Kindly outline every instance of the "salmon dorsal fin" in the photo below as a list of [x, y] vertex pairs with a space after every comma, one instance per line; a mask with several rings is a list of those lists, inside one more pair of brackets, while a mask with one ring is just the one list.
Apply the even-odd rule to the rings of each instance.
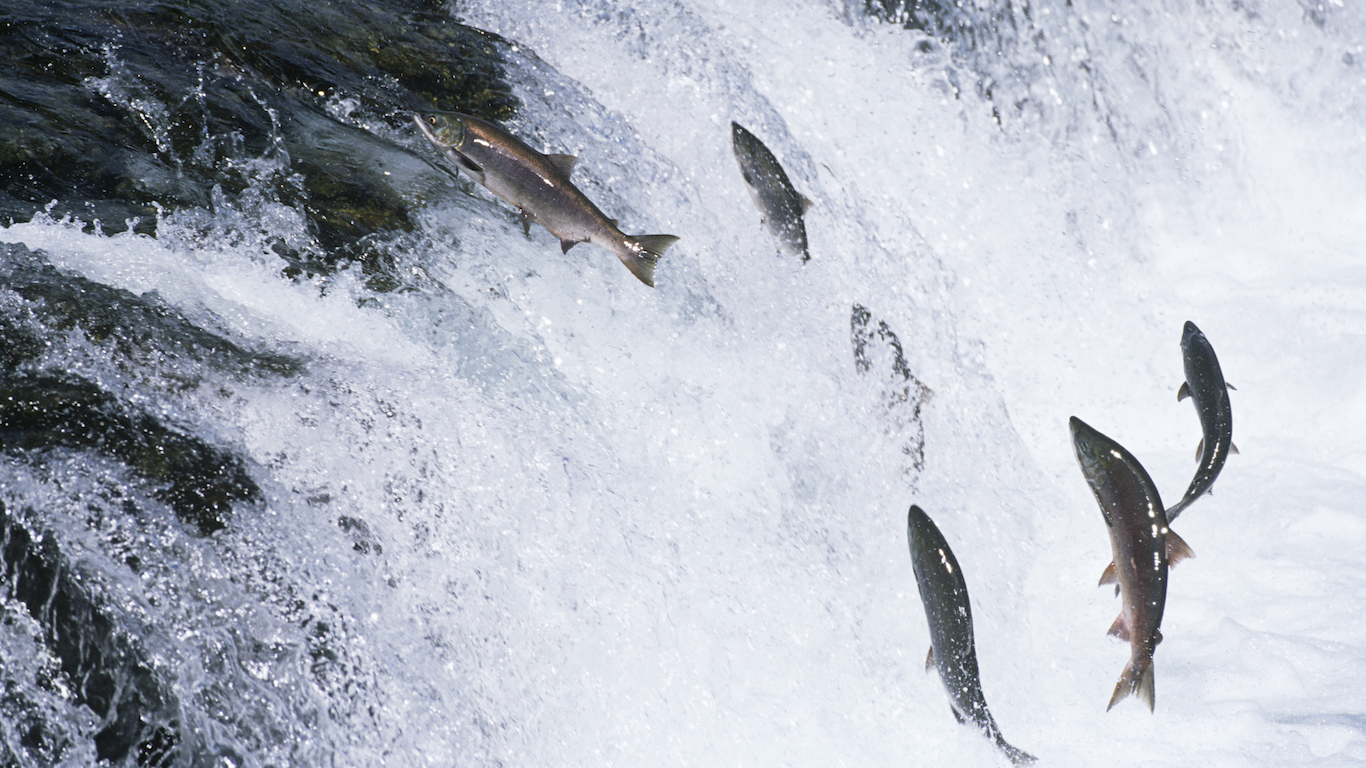
[[810, 209], [813, 204], [811, 200], [804, 196], [799, 194], [800, 199], [801, 201], [800, 205], [801, 211], [804, 214]]
[[1168, 529], [1165, 539], [1168, 567], [1173, 566], [1181, 561], [1195, 556], [1193, 552], [1186, 542], [1173, 530]]
[[548, 161], [567, 179], [569, 179], [576, 164], [577, 160], [576, 156], [560, 154], [551, 154], [546, 156]]

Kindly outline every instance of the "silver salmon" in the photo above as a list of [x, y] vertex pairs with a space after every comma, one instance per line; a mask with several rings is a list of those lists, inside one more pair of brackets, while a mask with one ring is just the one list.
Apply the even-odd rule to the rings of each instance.
[[1122, 610], [1108, 633], [1130, 643], [1131, 657], [1118, 682], [1106, 711], [1128, 695], [1136, 695], [1153, 710], [1155, 706], [1153, 655], [1162, 638], [1160, 627], [1165, 605], [1169, 564], [1192, 555], [1187, 545], [1168, 525], [1158, 491], [1145, 469], [1131, 453], [1074, 416], [1070, 421], [1075, 455], [1099, 505], [1109, 533], [1113, 560], [1101, 578], [1101, 584], [1116, 583], [1122, 598]]
[[800, 256], [804, 263], [810, 258], [803, 216], [812, 202], [796, 191], [778, 160], [762, 142], [738, 123], [732, 122], [733, 149], [746, 184], [763, 217], [763, 221], [777, 240], [781, 251], [793, 256]]
[[588, 242], [615, 253], [631, 272], [646, 285], [653, 286], [655, 266], [663, 251], [679, 238], [671, 235], [627, 235], [569, 180], [577, 158], [567, 155], [546, 155], [538, 152], [499, 126], [472, 116], [454, 113], [414, 115], [414, 121], [428, 141], [464, 172], [496, 196], [518, 209], [523, 218], [524, 230], [534, 220], [560, 239], [563, 253], [580, 242]]

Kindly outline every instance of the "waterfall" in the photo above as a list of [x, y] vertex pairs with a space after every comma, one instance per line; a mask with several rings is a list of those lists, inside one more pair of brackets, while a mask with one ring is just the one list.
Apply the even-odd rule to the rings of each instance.
[[[75, 2], [65, 13], [23, 0], [10, 35], [76, 60], [49, 104], [27, 99], [22, 57], [0, 83], [14, 144], [39, 159], [10, 162], [0, 200], [0, 545], [5, 565], [0, 646], [0, 762], [21, 766], [528, 765], [1005, 765], [991, 740], [954, 720], [942, 684], [924, 668], [929, 635], [907, 548], [906, 509], [921, 506], [953, 548], [969, 589], [985, 699], [1006, 737], [1047, 764], [1350, 765], [1366, 757], [1362, 701], [1366, 470], [1360, 362], [1366, 358], [1366, 272], [1361, 260], [1366, 118], [1361, 10], [1333, 3], [923, 2], [646, 0], [393, 2], [311, 5]], [[1237, 446], [1215, 488], [1174, 525], [1198, 556], [1173, 569], [1156, 663], [1156, 713], [1131, 702], [1104, 710], [1129, 649], [1106, 634], [1120, 603], [1096, 582], [1111, 555], [1103, 519], [1073, 456], [1066, 420], [1075, 414], [1134, 452], [1171, 505], [1189, 484], [1201, 427], [1179, 389], [1182, 324], [1191, 319], [1208, 335], [1231, 384]], [[577, 156], [573, 180], [624, 232], [677, 234], [648, 287], [592, 243], [562, 253], [558, 238], [457, 172], [411, 126], [412, 111], [478, 111], [539, 151]], [[810, 262], [783, 255], [746, 189], [730, 143], [733, 120], [762, 140], [806, 199]]]

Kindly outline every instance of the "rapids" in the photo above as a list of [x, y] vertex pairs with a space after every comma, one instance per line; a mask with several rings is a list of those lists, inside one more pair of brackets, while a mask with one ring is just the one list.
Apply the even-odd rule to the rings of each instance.
[[[922, 506], [952, 545], [970, 589], [982, 686], [1000, 728], [1044, 765], [1338, 766], [1366, 760], [1366, 441], [1366, 261], [1366, 93], [1361, 9], [1338, 3], [924, 2], [649, 0], [534, 3], [464, 0], [364, 17], [417, 31], [391, 48], [351, 29], [238, 18], [239, 37], [214, 37], [213, 4], [186, 2], [176, 18], [118, 17], [121, 33], [97, 45], [71, 33], [100, 69], [71, 77], [72, 102], [133, 128], [127, 162], [80, 165], [73, 178], [118, 166], [87, 202], [79, 185], [6, 187], [1, 243], [0, 497], [6, 577], [0, 636], [0, 763], [43, 765], [1005, 765], [982, 734], [954, 722], [940, 681], [923, 669], [928, 633], [906, 546], [906, 508]], [[1177, 403], [1185, 320], [1207, 334], [1231, 383], [1238, 455], [1176, 525], [1197, 556], [1173, 570], [1156, 666], [1156, 713], [1130, 702], [1104, 711], [1128, 649], [1105, 634], [1120, 604], [1095, 583], [1110, 554], [1102, 519], [1072, 455], [1066, 419], [1079, 415], [1141, 458], [1169, 505], [1189, 483], [1200, 428], [1188, 402]], [[608, 252], [583, 244], [562, 255], [555, 237], [445, 167], [407, 121], [434, 94], [498, 118], [537, 150], [578, 155], [575, 181], [625, 232], [678, 234], [647, 289]], [[810, 262], [782, 257], [747, 193], [730, 146], [732, 119], [762, 139], [806, 198]], [[451, 65], [417, 78], [432, 44], [489, 56], [473, 86]], [[82, 133], [54, 118], [38, 135], [59, 149]], [[335, 66], [324, 54], [349, 41], [363, 52]]]

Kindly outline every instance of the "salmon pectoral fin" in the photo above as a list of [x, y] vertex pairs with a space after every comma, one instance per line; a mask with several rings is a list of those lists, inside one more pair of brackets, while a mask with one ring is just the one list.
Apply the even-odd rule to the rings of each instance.
[[1165, 538], [1166, 550], [1168, 566], [1173, 566], [1181, 561], [1195, 556], [1189, 545], [1174, 531], [1168, 528]]
[[1117, 684], [1113, 695], [1107, 708], [1107, 712], [1111, 709], [1121, 700], [1131, 695], [1135, 695], [1142, 701], [1148, 704], [1151, 712], [1155, 709], [1155, 692], [1153, 666], [1152, 659], [1149, 657], [1145, 659], [1131, 660], [1126, 666]]
[[523, 209], [519, 209], [521, 221], [525, 235], [529, 237], [530, 224], [534, 221], [534, 216], [529, 212]]
[[1178, 391], [1177, 396], [1178, 402], [1190, 397], [1190, 390], [1187, 382], [1183, 381]]
[[1098, 583], [1098, 587], [1108, 584], [1118, 584], [1116, 565], [1112, 560], [1106, 567], [1103, 572]]
[[583, 241], [575, 241], [564, 239], [561, 240], [562, 253], [566, 253], [574, 246]]
[[475, 181], [481, 185], [485, 184], [485, 172], [482, 168], [467, 158], [451, 149], [447, 148], [444, 152], [448, 159], [471, 176]]
[[935, 663], [933, 650], [933, 646], [931, 646], [927, 654], [925, 665], [925, 670], [927, 673], [936, 666]]
[[1240, 452], [1235, 444], [1230, 442], [1230, 452], [1236, 454], [1240, 454]]
[[1116, 637], [1121, 640], [1127, 642], [1130, 640], [1130, 633], [1123, 613], [1121, 612], [1109, 630], [1107, 634]]

